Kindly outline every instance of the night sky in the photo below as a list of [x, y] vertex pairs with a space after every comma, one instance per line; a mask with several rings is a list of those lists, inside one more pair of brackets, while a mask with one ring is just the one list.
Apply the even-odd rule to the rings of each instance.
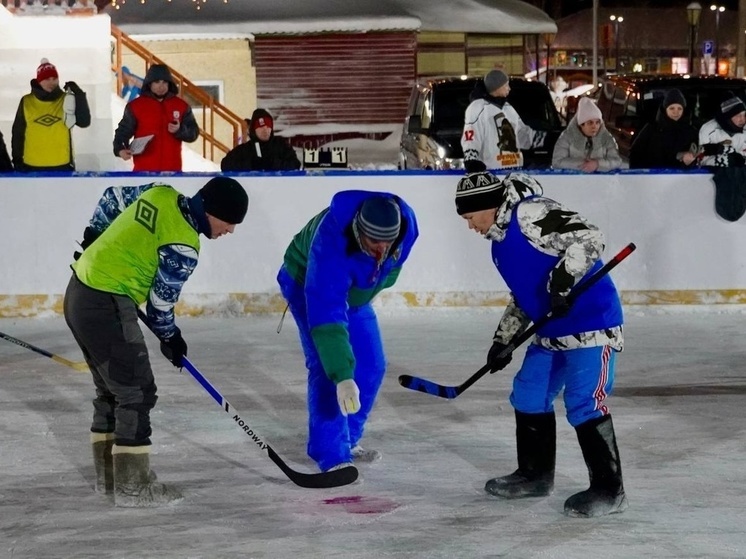
[[[599, 7], [649, 7], [653, 8], [674, 7], [681, 7], [683, 10], [692, 0], [599, 0]], [[592, 0], [545, 0], [544, 3], [546, 12], [555, 17], [566, 16], [583, 9], [592, 8]], [[716, 3], [723, 5], [729, 10], [737, 10], [738, 6], [738, 0], [718, 0]], [[712, 2], [710, 0], [698, 0], [701, 5], [706, 9]], [[560, 14], [552, 14], [552, 9], [558, 9]]]

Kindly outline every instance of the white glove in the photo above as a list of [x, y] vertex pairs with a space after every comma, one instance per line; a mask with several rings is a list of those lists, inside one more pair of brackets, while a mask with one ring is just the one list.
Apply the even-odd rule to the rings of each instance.
[[349, 379], [339, 382], [336, 386], [337, 398], [341, 413], [345, 416], [356, 413], [361, 409], [360, 396], [360, 392], [358, 387], [354, 380]]

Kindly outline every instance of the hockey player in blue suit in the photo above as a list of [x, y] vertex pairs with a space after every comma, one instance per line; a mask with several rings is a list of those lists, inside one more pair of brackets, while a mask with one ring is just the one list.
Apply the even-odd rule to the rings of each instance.
[[379, 292], [395, 283], [419, 233], [413, 209], [397, 196], [384, 192], [342, 191], [333, 196], [330, 206], [314, 217], [293, 239], [286, 251], [278, 279], [282, 293], [297, 324], [308, 371], [307, 401], [309, 417], [308, 455], [325, 471], [350, 464], [352, 460], [371, 461], [380, 457], [380, 452], [362, 449], [359, 443], [385, 373], [385, 359], [379, 327], [371, 302]]
[[514, 379], [510, 400], [515, 410], [518, 468], [513, 474], [489, 480], [484, 488], [488, 493], [505, 498], [546, 496], [553, 491], [556, 447], [556, 427], [553, 401], [563, 389], [567, 419], [574, 428], [590, 475], [590, 488], [567, 498], [564, 508], [568, 516], [589, 517], [621, 512], [627, 508], [618, 449], [612, 421], [605, 401], [613, 386], [615, 354], [623, 348], [623, 315], [618, 293], [610, 277], [605, 276], [586, 291], [570, 306], [567, 297], [577, 283], [600, 268], [604, 242], [603, 232], [575, 212], [542, 195], [544, 190], [535, 179], [523, 173], [511, 173], [502, 182], [488, 172], [469, 174], [459, 181], [456, 196], [456, 210], [468, 223], [469, 227], [492, 241], [492, 259], [511, 293], [511, 299], [496, 330], [487, 360], [492, 372], [500, 370], [510, 362], [510, 356], [500, 358], [500, 354], [515, 336], [551, 311], [554, 318], [538, 330]]

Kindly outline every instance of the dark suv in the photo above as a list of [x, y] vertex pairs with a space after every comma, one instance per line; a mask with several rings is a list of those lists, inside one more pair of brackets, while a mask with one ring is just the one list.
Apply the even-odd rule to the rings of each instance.
[[[478, 77], [437, 77], [418, 80], [413, 89], [400, 143], [399, 169], [463, 169], [463, 153], [460, 140], [463, 131], [465, 111], [470, 102], [469, 97], [477, 82], [483, 79]], [[548, 132], [546, 144], [540, 148], [524, 151], [524, 167], [550, 168], [554, 143], [564, 127], [548, 89], [543, 83], [511, 78], [509, 83], [511, 89], [508, 100], [518, 113], [525, 124], [536, 130]]]
[[667, 91], [673, 88], [681, 90], [687, 100], [687, 106], [683, 117], [698, 130], [704, 122], [714, 118], [722, 101], [733, 93], [746, 102], [746, 80], [741, 79], [716, 76], [706, 76], [686, 77], [682, 75], [648, 75], [634, 74], [628, 75], [610, 76], [602, 79], [600, 87], [590, 94], [597, 100], [606, 127], [616, 139], [621, 155], [627, 160], [634, 137], [641, 131], [645, 124], [654, 121], [658, 110]]

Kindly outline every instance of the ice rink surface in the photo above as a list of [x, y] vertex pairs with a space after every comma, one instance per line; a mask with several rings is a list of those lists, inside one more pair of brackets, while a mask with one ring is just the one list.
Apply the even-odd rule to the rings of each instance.
[[[154, 338], [146, 331], [160, 397], [153, 414], [153, 467], [162, 481], [179, 484], [187, 496], [179, 505], [159, 509], [116, 509], [109, 498], [95, 494], [89, 435], [93, 388], [88, 376], [0, 338], [0, 559], [123, 558], [195, 559], [374, 558], [746, 558], [746, 352], [746, 315], [741, 308], [724, 312], [709, 306], [683, 310], [627, 307], [626, 350], [618, 356], [616, 386], [609, 402], [615, 424], [630, 507], [625, 513], [597, 519], [571, 519], [562, 514], [564, 499], [588, 486], [587, 473], [573, 429], [567, 423], [558, 399], [558, 454], [554, 495], [546, 498], [505, 501], [482, 492], [486, 479], [512, 472], [516, 466], [513, 410], [507, 401], [518, 358], [503, 372], [485, 377], [452, 402], [399, 387], [397, 376], [406, 373], [448, 384], [459, 384], [481, 367], [501, 310], [385, 310], [379, 313], [389, 361], [388, 373], [363, 443], [384, 453], [381, 462], [360, 466], [363, 483], [325, 491], [295, 487], [187, 373], [179, 373], [161, 356]], [[293, 321], [289, 316], [280, 335], [275, 332], [280, 315], [178, 319], [195, 366], [215, 385], [236, 410], [294, 469], [315, 471], [305, 452], [305, 371]], [[83, 359], [61, 317], [0, 320], [0, 331], [77, 362]]]

